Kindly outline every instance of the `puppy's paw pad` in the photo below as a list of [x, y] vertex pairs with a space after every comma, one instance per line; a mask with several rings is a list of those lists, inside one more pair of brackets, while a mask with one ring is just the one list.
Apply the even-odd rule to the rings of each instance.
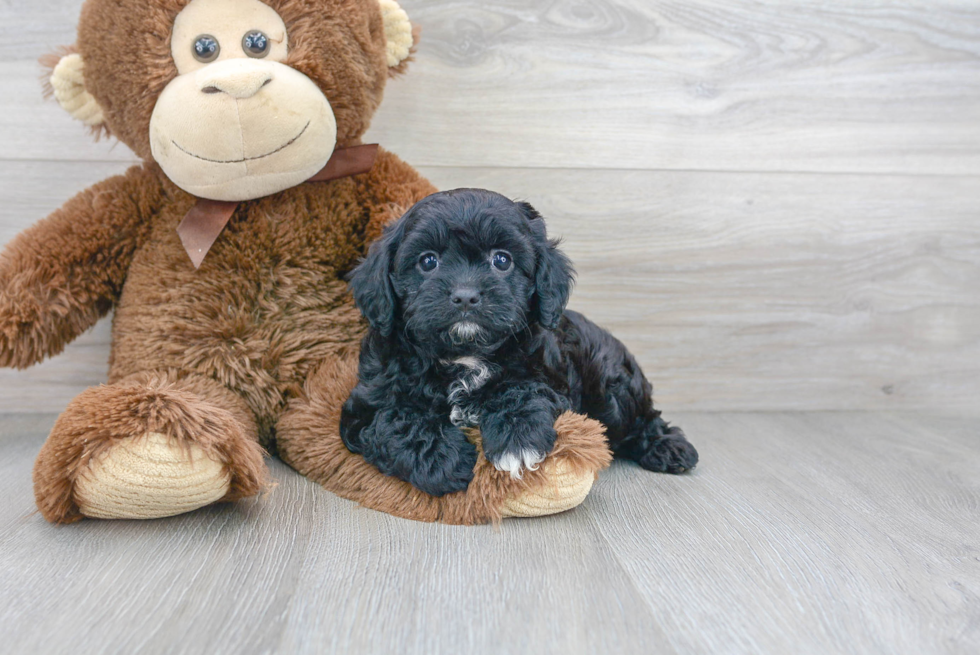
[[513, 479], [520, 479], [525, 469], [532, 471], [537, 470], [538, 466], [545, 458], [546, 454], [534, 450], [526, 449], [515, 452], [506, 452], [495, 458], [491, 459], [491, 462], [497, 470], [504, 472], [509, 472]]

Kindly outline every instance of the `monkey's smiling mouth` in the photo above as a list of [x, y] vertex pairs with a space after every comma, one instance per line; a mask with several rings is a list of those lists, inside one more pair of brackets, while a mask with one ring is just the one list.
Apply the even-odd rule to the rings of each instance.
[[171, 143], [181, 151], [195, 158], [212, 163], [226, 164], [235, 163], [242, 163], [256, 160], [268, 157], [281, 151], [293, 144], [306, 132], [312, 122], [308, 122], [297, 135], [281, 146], [270, 152], [258, 156], [232, 160], [221, 160], [211, 159], [197, 155], [185, 149], [172, 139]]

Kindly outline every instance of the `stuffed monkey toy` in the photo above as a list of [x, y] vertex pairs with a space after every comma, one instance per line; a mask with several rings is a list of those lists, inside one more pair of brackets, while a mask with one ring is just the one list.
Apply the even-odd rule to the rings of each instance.
[[571, 413], [557, 419], [558, 444], [540, 469], [515, 480], [480, 457], [469, 490], [434, 498], [380, 472], [344, 448], [338, 430], [340, 408], [356, 381], [356, 356], [366, 327], [348, 292], [345, 278], [386, 224], [436, 189], [411, 167], [384, 150], [361, 142], [389, 77], [406, 69], [414, 43], [412, 25], [395, 0], [87, 0], [83, 6], [76, 45], [52, 60], [51, 89], [62, 107], [96, 131], [120, 139], [144, 162], [86, 190], [10, 242], [0, 258], [0, 365], [24, 368], [62, 351], [68, 343], [114, 309], [108, 383], [79, 394], [60, 416], [35, 462], [35, 499], [45, 519], [63, 524], [83, 518], [154, 518], [256, 495], [268, 484], [265, 453], [273, 453], [332, 492], [378, 510], [418, 520], [474, 524], [506, 517], [548, 514], [578, 505], [610, 458], [601, 424]]

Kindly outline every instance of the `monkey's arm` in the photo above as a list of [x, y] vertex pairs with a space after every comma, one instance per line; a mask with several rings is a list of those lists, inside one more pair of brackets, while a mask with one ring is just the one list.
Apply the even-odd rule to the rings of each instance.
[[0, 366], [25, 368], [62, 351], [67, 344], [94, 324], [111, 309], [118, 298], [134, 253], [147, 235], [151, 217], [163, 203], [163, 190], [156, 173], [138, 165], [123, 175], [109, 178], [80, 193], [48, 217], [21, 233], [11, 241], [0, 255]]
[[358, 191], [361, 203], [367, 210], [369, 214], [365, 245], [369, 244], [378, 238], [386, 225], [400, 217], [419, 200], [438, 191], [435, 187], [414, 168], [390, 152], [380, 149], [374, 166], [370, 172], [358, 178]]

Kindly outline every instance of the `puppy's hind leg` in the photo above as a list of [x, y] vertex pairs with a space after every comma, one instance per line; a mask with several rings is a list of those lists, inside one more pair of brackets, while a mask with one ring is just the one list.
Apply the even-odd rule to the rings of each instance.
[[621, 368], [618, 375], [611, 376], [604, 381], [603, 410], [597, 418], [607, 425], [607, 436], [615, 456], [634, 460], [644, 468], [656, 472], [675, 474], [683, 473], [695, 467], [699, 458], [697, 451], [679, 427], [669, 425], [661, 416], [661, 412], [653, 407], [652, 388], [632, 356], [624, 350], [626, 366]]
[[659, 411], [651, 409], [637, 420], [629, 434], [613, 447], [614, 454], [618, 457], [625, 457], [638, 462], [642, 467], [652, 471], [674, 474], [683, 473], [695, 467], [699, 458], [697, 450], [686, 438], [682, 430], [676, 426], [671, 426], [661, 418]]
[[582, 378], [582, 407], [589, 416], [598, 420], [606, 426], [609, 444], [615, 456], [634, 460], [648, 470], [675, 474], [685, 472], [695, 467], [698, 461], [698, 453], [679, 427], [671, 426], [661, 418], [661, 413], [653, 407], [652, 388], [634, 357], [619, 340], [578, 313], [569, 311], [565, 313], [568, 319], [567, 336], [576, 346], [576, 355], [581, 363], [580, 373]]

